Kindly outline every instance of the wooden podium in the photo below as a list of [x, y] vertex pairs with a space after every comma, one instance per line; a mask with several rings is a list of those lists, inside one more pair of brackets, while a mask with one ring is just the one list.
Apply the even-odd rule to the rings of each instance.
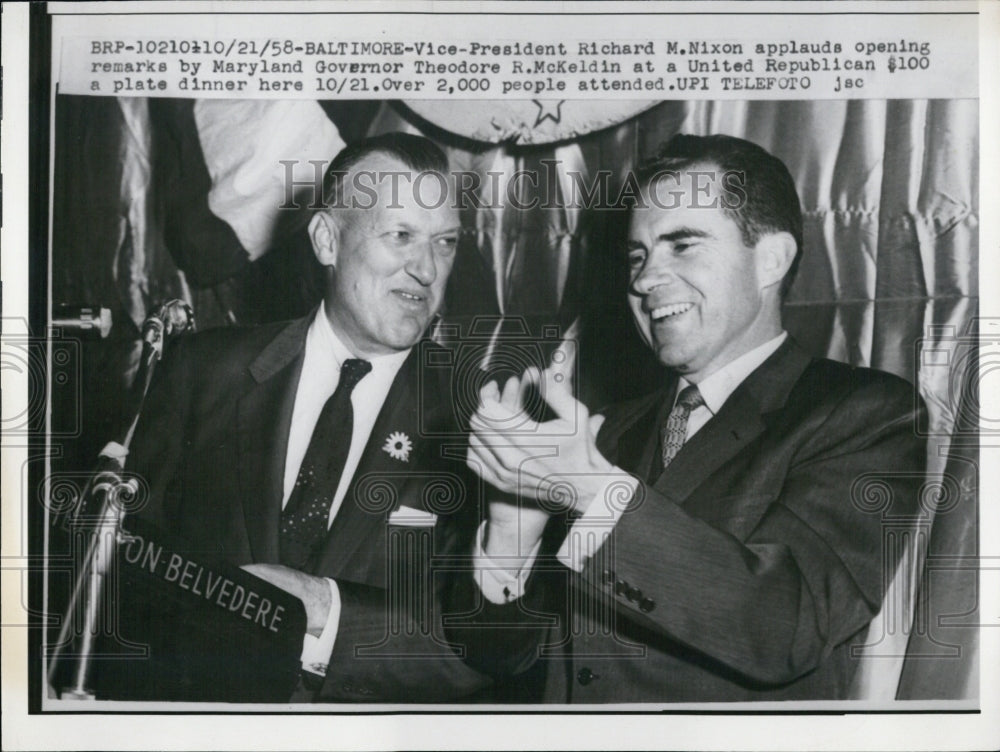
[[300, 675], [300, 656], [307, 619], [300, 599], [232, 565], [204, 561], [169, 540], [167, 536], [141, 520], [132, 518], [125, 521], [126, 538], [118, 547], [112, 576], [108, 578], [106, 599], [109, 628], [104, 630], [94, 660], [93, 686], [98, 699], [138, 701], [243, 702], [287, 702], [294, 691]]

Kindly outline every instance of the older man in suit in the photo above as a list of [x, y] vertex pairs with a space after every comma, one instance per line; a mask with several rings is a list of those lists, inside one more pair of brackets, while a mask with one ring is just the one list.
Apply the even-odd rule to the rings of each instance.
[[[507, 675], [544, 666], [544, 700], [558, 702], [732, 701], [846, 698], [856, 663], [850, 652], [878, 610], [899, 555], [883, 538], [883, 517], [867, 504], [871, 491], [888, 495], [893, 517], [914, 514], [924, 461], [924, 446], [914, 433], [915, 410], [922, 409], [909, 384], [889, 374], [808, 356], [783, 330], [781, 302], [802, 251], [802, 217], [795, 186], [784, 164], [754, 144], [728, 136], [675, 137], [637, 174], [642, 196], [631, 212], [627, 256], [630, 273], [629, 303], [639, 332], [669, 371], [657, 392], [590, 417], [554, 368], [483, 389], [473, 428], [468, 464], [496, 489], [474, 549], [476, 576], [456, 580], [452, 596], [459, 609], [450, 634], [468, 648], [470, 660], [484, 670]], [[534, 383], [557, 415], [549, 422], [517, 421], [526, 385]]]
[[[192, 559], [236, 565], [302, 599], [307, 617], [301, 686], [293, 699], [380, 702], [456, 700], [480, 689], [487, 681], [459, 660], [434, 629], [434, 578], [428, 569], [432, 555], [448, 548], [467, 493], [462, 460], [449, 462], [439, 437], [457, 435], [446, 380], [420, 376], [421, 355], [433, 344], [421, 340], [441, 305], [456, 251], [459, 226], [444, 153], [426, 138], [390, 133], [345, 148], [327, 172], [325, 207], [308, 225], [314, 252], [326, 275], [323, 305], [306, 319], [245, 329], [220, 329], [182, 338], [166, 357], [134, 441], [128, 469], [150, 481], [150, 502], [140, 515], [170, 532]], [[434, 484], [446, 489], [446, 501], [434, 507]]]

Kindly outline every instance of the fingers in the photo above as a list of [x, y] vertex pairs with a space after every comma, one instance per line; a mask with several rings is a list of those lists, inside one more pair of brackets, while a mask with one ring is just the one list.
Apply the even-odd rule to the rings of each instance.
[[500, 399], [500, 404], [507, 410], [512, 413], [520, 412], [522, 408], [522, 402], [521, 397], [522, 393], [521, 380], [512, 375], [505, 383]]
[[331, 598], [329, 586], [325, 580], [282, 565], [266, 564], [247, 564], [240, 568], [262, 579], [300, 599], [305, 607], [307, 620], [307, 631], [315, 636], [319, 636], [326, 623], [331, 605]]
[[486, 479], [492, 481], [492, 478], [487, 478], [482, 474], [487, 473], [495, 478], [506, 469], [493, 452], [489, 446], [485, 444], [479, 436], [474, 433], [469, 436], [469, 450], [467, 456], [467, 464]]
[[279, 588], [295, 595], [301, 597], [301, 592], [295, 571], [281, 565], [259, 563], [244, 565], [240, 568], [262, 579]]
[[[492, 381], [487, 382], [480, 390], [480, 403], [474, 417], [478, 417], [482, 427], [498, 431], [516, 430], [520, 433], [534, 433], [539, 425], [529, 417], [525, 408], [526, 395], [531, 386], [535, 385], [545, 401], [560, 419], [578, 422], [589, 418], [589, 413], [584, 405], [573, 397], [571, 381], [563, 358], [543, 371], [533, 366], [527, 368], [520, 378], [513, 376], [507, 379], [502, 388]], [[564, 348], [572, 350], [577, 345], [565, 342]]]
[[508, 493], [513, 493], [515, 489], [501, 477], [501, 473], [506, 473], [506, 469], [501, 465], [497, 459], [476, 435], [470, 435], [470, 441], [466, 464], [470, 469], [495, 488]]
[[589, 427], [592, 438], [596, 438], [605, 420], [605, 416], [600, 414], [589, 417]]
[[494, 381], [490, 380], [480, 389], [480, 406], [481, 406], [499, 401], [500, 395], [497, 385]]
[[549, 369], [553, 374], [561, 374], [567, 383], [571, 387], [578, 349], [578, 345], [575, 338], [578, 321], [571, 326], [563, 340], [552, 354], [550, 362]]
[[520, 434], [534, 434], [537, 430], [539, 424], [522, 412], [513, 412], [498, 403], [480, 407], [470, 418], [469, 427], [471, 432], [480, 434], [482, 438], [502, 436], [515, 433]]
[[546, 402], [559, 418], [570, 421], [584, 421], [589, 417], [589, 412], [585, 406], [572, 395], [570, 381], [562, 374], [549, 368], [541, 374], [540, 392]]
[[480, 390], [480, 406], [488, 406], [495, 403], [512, 412], [517, 412], [521, 407], [521, 396], [523, 392], [521, 381], [518, 377], [512, 376], [507, 379], [501, 391], [496, 381], [491, 380], [487, 381]]
[[511, 376], [505, 383], [502, 392], [492, 380], [480, 389], [480, 404], [470, 420], [470, 429], [484, 433], [509, 432], [514, 431], [532, 433], [537, 429], [537, 423], [528, 416], [523, 405], [524, 393], [530, 383], [525, 377], [519, 378]]
[[493, 470], [496, 475], [503, 477], [517, 472], [519, 467], [529, 455], [524, 450], [510, 443], [502, 437], [483, 437], [474, 433], [470, 435], [469, 443], [470, 450], [474, 452], [478, 459]]
[[530, 453], [516, 446], [506, 443], [488, 443], [474, 433], [470, 435], [466, 464], [469, 468], [489, 484], [503, 492], [529, 498], [537, 499], [542, 497], [545, 488], [551, 481], [545, 477], [545, 464], [540, 466], [536, 463], [558, 455], [558, 451], [551, 447], [537, 448]]
[[482, 406], [495, 408], [502, 412], [508, 417], [520, 416], [524, 415], [524, 395], [530, 383], [526, 378], [519, 378], [511, 375], [505, 382], [501, 392], [495, 382], [491, 381], [481, 391], [481, 396], [485, 393], [489, 402], [482, 402]]
[[576, 420], [578, 409], [587, 409], [573, 397], [571, 389], [571, 381], [562, 373], [561, 368], [551, 366], [542, 371], [533, 366], [526, 369], [522, 378], [525, 390], [529, 384], [537, 384], [538, 391], [546, 402], [553, 410], [559, 418], [567, 420]]
[[283, 565], [260, 563], [244, 565], [240, 568], [244, 570], [269, 581], [272, 581], [285, 575], [288, 568]]

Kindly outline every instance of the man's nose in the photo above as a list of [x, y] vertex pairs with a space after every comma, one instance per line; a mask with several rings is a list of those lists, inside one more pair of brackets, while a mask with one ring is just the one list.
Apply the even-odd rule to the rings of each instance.
[[437, 274], [436, 261], [432, 244], [430, 241], [416, 244], [413, 253], [408, 260], [404, 270], [422, 285], [429, 286], [435, 281]]
[[657, 257], [650, 257], [633, 279], [631, 286], [635, 293], [641, 295], [647, 295], [656, 287], [671, 284], [676, 278], [674, 273], [669, 264], [664, 259]]

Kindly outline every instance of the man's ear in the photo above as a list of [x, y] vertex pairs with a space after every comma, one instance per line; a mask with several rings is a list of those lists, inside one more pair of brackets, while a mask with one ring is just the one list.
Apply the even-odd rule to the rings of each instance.
[[795, 258], [797, 248], [795, 240], [790, 233], [783, 232], [765, 234], [759, 239], [754, 249], [757, 267], [758, 280], [762, 289], [775, 285], [779, 285], [787, 274]]
[[323, 267], [336, 267], [340, 238], [340, 228], [333, 216], [329, 212], [321, 211], [315, 214], [310, 221], [308, 231], [315, 257]]

